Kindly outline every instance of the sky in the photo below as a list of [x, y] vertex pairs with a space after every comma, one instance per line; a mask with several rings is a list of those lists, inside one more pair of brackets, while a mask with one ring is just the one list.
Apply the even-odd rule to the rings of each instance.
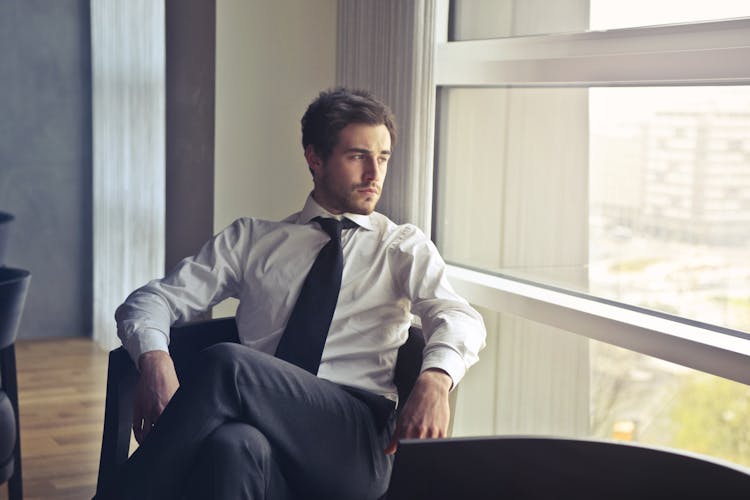
[[590, 30], [599, 30], [665, 24], [737, 18], [750, 16], [750, 0], [590, 0]]

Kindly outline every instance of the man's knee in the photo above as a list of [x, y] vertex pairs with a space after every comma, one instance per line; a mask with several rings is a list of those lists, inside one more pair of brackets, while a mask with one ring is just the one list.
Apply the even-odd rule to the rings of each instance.
[[200, 352], [200, 360], [203, 364], [210, 365], [227, 361], [235, 360], [248, 348], [240, 344], [229, 342], [223, 342], [207, 347]]
[[271, 459], [272, 451], [269, 441], [258, 429], [247, 424], [235, 422], [222, 425], [209, 435], [203, 445], [203, 451], [222, 461], [236, 464], [243, 463], [247, 466], [260, 469], [266, 469]]
[[[191, 478], [186, 487], [185, 497], [191, 499], [220, 498], [287, 498], [279, 493], [285, 491], [285, 482], [279, 481], [281, 477], [273, 459], [271, 447], [266, 437], [257, 429], [247, 424], [236, 422], [230, 422], [222, 425], [204, 439], [192, 470]], [[272, 492], [276, 496], [268, 496]]]

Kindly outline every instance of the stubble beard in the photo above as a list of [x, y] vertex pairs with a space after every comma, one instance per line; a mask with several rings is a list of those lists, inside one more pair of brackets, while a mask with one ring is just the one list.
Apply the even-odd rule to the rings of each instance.
[[[352, 195], [348, 201], [347, 212], [363, 215], [370, 215], [375, 210], [380, 198], [380, 187], [375, 187], [377, 193], [373, 194], [369, 194], [362, 198], [362, 194], [357, 191], [361, 189], [373, 187], [372, 184], [368, 183], [364, 184], [356, 184], [352, 186]], [[357, 203], [360, 199], [361, 201]]]

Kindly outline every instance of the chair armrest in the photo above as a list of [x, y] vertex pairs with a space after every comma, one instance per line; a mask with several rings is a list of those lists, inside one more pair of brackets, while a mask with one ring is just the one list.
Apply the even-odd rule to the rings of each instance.
[[114, 477], [118, 466], [126, 460], [128, 456], [132, 425], [133, 403], [133, 395], [138, 377], [138, 373], [128, 353], [125, 348], [121, 347], [110, 352], [109, 357], [106, 392], [105, 412], [97, 487], [98, 494], [104, 484], [109, 484]]

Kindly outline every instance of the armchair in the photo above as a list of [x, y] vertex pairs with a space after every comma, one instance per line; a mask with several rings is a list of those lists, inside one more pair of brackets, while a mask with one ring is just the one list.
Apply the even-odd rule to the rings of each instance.
[[30, 271], [5, 267], [0, 267], [0, 483], [8, 483], [8, 497], [13, 500], [22, 498], [22, 484], [18, 389], [16, 372], [15, 343], [17, 332], [23, 309], [30, 278]]
[[[131, 436], [133, 396], [138, 373], [127, 351], [121, 347], [110, 352], [108, 370], [104, 422], [97, 491], [114, 476], [119, 465], [127, 460]], [[216, 343], [225, 342], [239, 342], [235, 318], [221, 318], [196, 322], [174, 327], [170, 331], [170, 352], [179, 379], [189, 370], [194, 356], [203, 349]], [[399, 350], [395, 378], [401, 400], [405, 401], [412, 389], [420, 370], [424, 345], [421, 330], [411, 327], [407, 341]]]

